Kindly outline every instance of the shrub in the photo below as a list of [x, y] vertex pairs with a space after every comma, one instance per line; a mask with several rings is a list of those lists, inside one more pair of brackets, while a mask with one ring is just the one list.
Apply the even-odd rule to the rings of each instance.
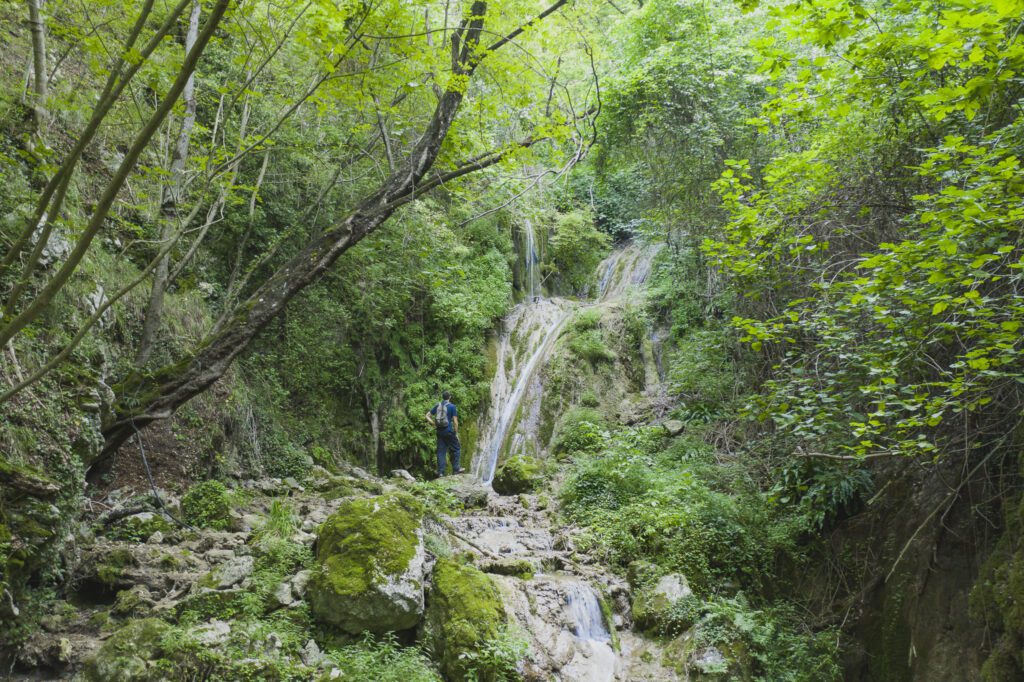
[[593, 308], [585, 308], [580, 310], [575, 314], [570, 322], [570, 331], [581, 332], [598, 329], [600, 325], [602, 317], [601, 309]]
[[209, 528], [217, 530], [226, 530], [229, 524], [231, 504], [229, 492], [221, 482], [212, 480], [202, 482], [195, 485], [183, 496], [181, 503], [182, 512], [186, 521], [196, 526]]
[[601, 450], [606, 442], [606, 433], [603, 427], [604, 419], [596, 410], [588, 408], [576, 408], [564, 414], [559, 420], [556, 426], [553, 444], [553, 452], [557, 456], [580, 454], [592, 454]]
[[569, 349], [576, 355], [592, 364], [597, 364], [605, 362], [612, 362], [616, 359], [616, 355], [605, 343], [599, 330], [594, 329], [577, 334], [569, 341]]

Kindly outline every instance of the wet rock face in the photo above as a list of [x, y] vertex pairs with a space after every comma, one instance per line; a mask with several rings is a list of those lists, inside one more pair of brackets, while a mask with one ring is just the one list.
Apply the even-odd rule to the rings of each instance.
[[530, 492], [536, 489], [543, 479], [543, 465], [541, 461], [533, 457], [522, 455], [517, 455], [506, 460], [499, 468], [492, 483], [494, 490], [503, 495], [513, 495]]
[[365, 631], [380, 634], [413, 628], [419, 621], [424, 609], [423, 581], [425, 553], [422, 528], [423, 505], [407, 494], [395, 493], [373, 498], [346, 501], [324, 523], [318, 539], [316, 564], [308, 583], [308, 597], [315, 617], [322, 623], [351, 634], [359, 634]]

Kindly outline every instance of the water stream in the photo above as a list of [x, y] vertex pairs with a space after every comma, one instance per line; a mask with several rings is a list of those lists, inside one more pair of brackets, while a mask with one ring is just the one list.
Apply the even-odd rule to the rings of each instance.
[[611, 642], [611, 636], [604, 619], [597, 593], [590, 585], [581, 581], [575, 581], [568, 586], [566, 597], [567, 616], [574, 627], [574, 634], [579, 638], [586, 641]]
[[540, 260], [536, 244], [536, 236], [534, 227], [530, 219], [525, 219], [525, 233], [526, 242], [524, 258], [526, 273], [526, 279], [524, 289], [527, 295], [527, 302], [537, 301], [538, 296], [542, 295], [540, 279], [539, 264]]
[[[564, 682], [633, 682], [637, 680], [679, 680], [673, 671], [663, 668], [656, 645], [649, 645], [622, 628], [614, 639], [595, 585], [602, 584], [606, 599], [613, 600], [615, 582], [598, 569], [582, 571], [566, 557], [572, 551], [557, 541], [551, 518], [539, 507], [518, 497], [490, 496], [487, 508], [453, 519], [463, 537], [473, 539], [473, 547], [495, 561], [521, 559], [536, 567], [534, 575], [527, 579], [497, 574], [492, 576], [501, 591], [508, 614], [530, 639], [531, 655], [525, 664], [529, 679], [549, 679]], [[528, 225], [518, 246], [523, 249], [520, 286], [525, 298], [504, 319], [496, 344], [489, 410], [481, 423], [479, 448], [472, 462], [472, 474], [489, 485], [500, 462], [518, 453], [544, 457], [546, 446], [539, 432], [544, 369], [568, 320], [577, 310], [594, 307], [611, 309], [631, 300], [648, 278], [657, 248], [632, 244], [618, 248], [598, 266], [598, 287], [591, 301], [545, 298], [536, 274], [539, 263], [532, 228]], [[660, 338], [645, 339], [645, 386], [660, 385], [658, 358]]]

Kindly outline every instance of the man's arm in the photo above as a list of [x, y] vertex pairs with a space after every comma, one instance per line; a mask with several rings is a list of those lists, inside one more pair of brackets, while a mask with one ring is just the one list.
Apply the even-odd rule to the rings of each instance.
[[436, 426], [430, 410], [428, 410], [425, 414], [425, 418], [428, 424], [432, 426]]
[[453, 427], [456, 432], [459, 430], [459, 420], [457, 415], [456, 414], [453, 418]]

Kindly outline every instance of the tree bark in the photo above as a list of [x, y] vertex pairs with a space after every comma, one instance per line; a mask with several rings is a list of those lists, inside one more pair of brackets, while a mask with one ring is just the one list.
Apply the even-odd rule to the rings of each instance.
[[46, 62], [46, 28], [41, 13], [41, 7], [43, 0], [28, 0], [29, 10], [29, 18], [32, 40], [33, 88], [33, 105], [35, 117], [36, 133], [41, 136], [44, 134], [48, 116], [46, 105], [46, 100], [48, 92], [48, 80]]
[[[175, 232], [179, 206], [184, 185], [185, 167], [196, 116], [195, 76], [193, 71], [189, 76], [181, 93], [185, 108], [180, 131], [172, 155], [169, 181], [164, 187], [161, 208], [161, 220], [160, 243], [165, 243]], [[162, 257], [155, 270], [148, 307], [144, 320], [136, 360], [136, 367], [144, 367], [150, 358], [155, 338], [160, 327], [165, 294], [169, 283], [170, 261], [171, 254], [169, 252]], [[184, 43], [184, 54], [188, 54], [198, 38], [201, 9], [201, 2], [194, 0]]]

